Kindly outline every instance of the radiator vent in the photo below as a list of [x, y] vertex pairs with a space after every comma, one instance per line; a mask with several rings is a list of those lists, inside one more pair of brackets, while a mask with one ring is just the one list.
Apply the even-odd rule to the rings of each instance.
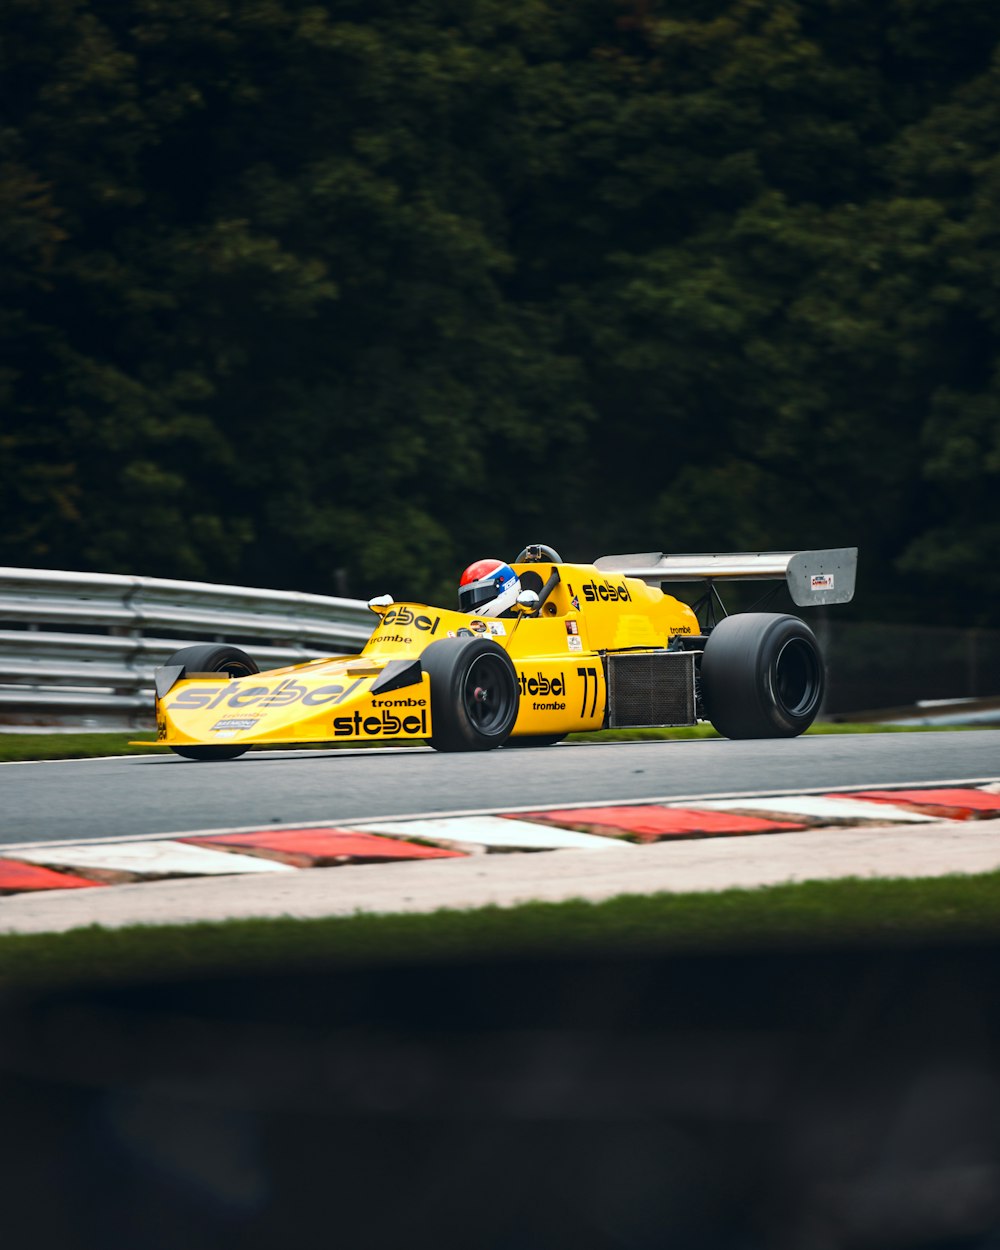
[[695, 709], [694, 653], [657, 651], [631, 654], [613, 654], [607, 656], [609, 727], [642, 727], [691, 725], [696, 722]]

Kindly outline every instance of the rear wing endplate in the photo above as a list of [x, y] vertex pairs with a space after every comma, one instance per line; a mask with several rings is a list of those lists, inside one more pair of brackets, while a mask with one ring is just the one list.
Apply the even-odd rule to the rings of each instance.
[[660, 552], [602, 556], [593, 563], [602, 572], [630, 576], [653, 584], [722, 580], [733, 581], [786, 580], [793, 603], [799, 606], [817, 606], [849, 602], [854, 596], [858, 547], [791, 552], [719, 553], [666, 555]]

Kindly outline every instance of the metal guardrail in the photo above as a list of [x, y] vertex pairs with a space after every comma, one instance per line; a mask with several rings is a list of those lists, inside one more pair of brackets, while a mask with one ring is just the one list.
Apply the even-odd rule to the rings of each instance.
[[375, 624], [364, 602], [308, 594], [152, 578], [0, 567], [0, 730], [34, 726], [106, 729], [152, 727], [153, 670], [182, 646], [201, 641], [225, 641], [244, 646], [263, 669], [361, 649]]

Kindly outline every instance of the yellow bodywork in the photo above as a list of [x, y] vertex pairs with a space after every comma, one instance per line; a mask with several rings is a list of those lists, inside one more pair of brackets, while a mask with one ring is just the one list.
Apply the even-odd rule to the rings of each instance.
[[318, 660], [231, 680], [225, 674], [195, 675], [179, 680], [156, 704], [158, 740], [168, 745], [248, 745], [424, 739], [432, 735], [430, 678], [425, 672], [409, 684], [373, 694], [372, 689], [391, 662], [417, 660], [429, 644], [447, 637], [478, 636], [492, 639], [511, 656], [520, 687], [519, 711], [512, 735], [547, 736], [603, 727], [606, 717], [606, 683], [603, 653], [663, 649], [672, 637], [698, 634], [701, 630], [690, 606], [634, 578], [602, 573], [590, 565], [514, 565], [522, 579], [533, 573], [544, 582], [557, 567], [560, 579], [536, 617], [482, 618], [418, 604], [394, 604], [382, 610], [369, 641], [359, 655]]

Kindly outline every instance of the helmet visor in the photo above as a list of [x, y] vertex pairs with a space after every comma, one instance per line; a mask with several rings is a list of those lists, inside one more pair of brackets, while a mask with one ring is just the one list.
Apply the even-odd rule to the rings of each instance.
[[478, 611], [485, 605], [493, 601], [497, 595], [496, 579], [492, 577], [460, 588], [458, 596], [459, 602], [459, 610], [464, 613], [474, 613]]

